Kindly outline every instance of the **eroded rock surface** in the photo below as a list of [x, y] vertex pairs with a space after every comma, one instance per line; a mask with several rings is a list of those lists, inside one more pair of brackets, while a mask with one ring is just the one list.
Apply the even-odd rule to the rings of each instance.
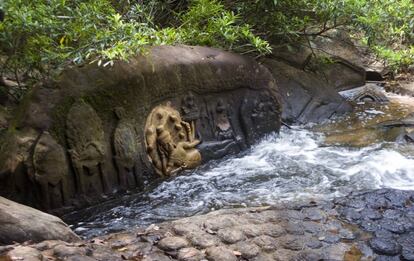
[[[181, 170], [194, 168], [204, 162], [238, 152], [248, 147], [265, 134], [279, 130], [281, 107], [279, 100], [279, 92], [272, 74], [263, 66], [248, 57], [204, 47], [176, 46], [153, 47], [148, 54], [135, 57], [128, 62], [117, 62], [113, 67], [101, 67], [94, 64], [65, 70], [56, 81], [38, 85], [19, 109], [20, 113], [12, 120], [14, 126], [0, 132], [0, 194], [16, 201], [57, 213], [65, 212], [90, 205], [105, 200], [121, 191], [142, 189], [160, 176], [177, 175]], [[169, 109], [163, 120], [156, 118], [163, 113], [156, 108], [168, 105]]]
[[414, 192], [384, 189], [371, 192], [357, 193], [329, 202], [314, 203], [313, 201], [268, 207], [218, 210], [205, 215], [196, 216], [151, 226], [133, 231], [124, 232], [93, 239], [87, 242], [71, 244], [60, 241], [46, 241], [38, 244], [22, 246], [8, 246], [0, 250], [4, 256], [40, 256], [47, 257], [51, 260], [61, 259], [70, 260], [236, 260], [342, 260], [350, 261], [359, 260], [414, 260], [414, 217], [413, 213]]
[[11, 201], [4, 198], [0, 197], [0, 245], [12, 244], [14, 242], [18, 242], [22, 243], [27, 241], [38, 242], [46, 240], [61, 240], [69, 242], [79, 241], [79, 239], [68, 227], [61, 219], [34, 209]]

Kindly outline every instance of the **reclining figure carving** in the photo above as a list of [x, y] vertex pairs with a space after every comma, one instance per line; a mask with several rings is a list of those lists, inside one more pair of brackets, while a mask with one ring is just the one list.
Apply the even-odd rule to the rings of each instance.
[[179, 171], [185, 169], [191, 169], [196, 167], [201, 164], [201, 155], [195, 147], [201, 142], [193, 138], [194, 134], [190, 124], [182, 120], [178, 111], [173, 108], [169, 105], [162, 105], [155, 107], [148, 117], [145, 129], [147, 153], [158, 174], [164, 176], [169, 176], [173, 175]]

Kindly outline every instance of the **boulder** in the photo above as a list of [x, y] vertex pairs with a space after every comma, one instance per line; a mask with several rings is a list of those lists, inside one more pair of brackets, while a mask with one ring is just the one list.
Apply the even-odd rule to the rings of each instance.
[[291, 46], [282, 46], [274, 49], [272, 56], [278, 60], [286, 63], [301, 70], [305, 70], [317, 72], [321, 75], [317, 76], [323, 81], [326, 81], [329, 86], [334, 87], [337, 91], [341, 91], [350, 89], [364, 85], [366, 80], [366, 76], [365, 65], [360, 50], [355, 46], [347, 33], [342, 30], [331, 30], [323, 34], [310, 38]]
[[206, 47], [177, 46], [160, 46], [149, 49], [148, 53], [131, 58], [128, 62], [116, 61], [114, 65], [105, 67], [94, 64], [66, 69], [57, 79], [37, 85], [18, 108], [19, 113], [10, 121], [10, 128], [0, 133], [0, 179], [0, 194], [26, 204], [48, 210], [68, 210], [93, 204], [121, 191], [143, 189], [145, 185], [161, 177], [176, 175], [183, 170], [195, 168], [201, 163], [243, 150], [265, 134], [279, 131], [281, 108], [278, 89], [271, 73], [266, 68], [250, 58]]
[[62, 220], [56, 217], [6, 199], [0, 196], [0, 244], [3, 245], [12, 244], [15, 242], [22, 243], [27, 241], [38, 242], [45, 240], [60, 240], [70, 242], [72, 242], [80, 240]]
[[283, 108], [282, 115], [282, 119], [287, 122], [303, 123], [314, 122], [320, 122], [329, 118], [334, 114], [347, 112], [352, 110], [350, 104], [342, 97], [338, 93], [335, 87], [325, 80], [321, 74], [308, 72], [283, 62], [271, 59], [264, 60], [264, 65], [267, 66], [275, 78], [280, 91], [281, 101]]

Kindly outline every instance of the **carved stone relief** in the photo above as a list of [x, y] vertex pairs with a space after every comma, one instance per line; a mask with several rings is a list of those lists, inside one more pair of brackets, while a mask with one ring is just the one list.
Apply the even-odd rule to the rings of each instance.
[[101, 120], [93, 108], [89, 105], [83, 102], [77, 102], [71, 108], [67, 116], [67, 129], [66, 131], [68, 144], [70, 149], [69, 151], [72, 161], [76, 176], [78, 187], [80, 193], [95, 194], [105, 193], [109, 192], [109, 182], [103, 167], [105, 156], [105, 143], [103, 127]]
[[234, 139], [234, 135], [231, 124], [229, 118], [228, 108], [222, 99], [217, 100], [216, 111], [216, 126], [215, 135], [218, 141], [229, 140], [230, 140]]
[[69, 174], [68, 163], [66, 157], [64, 148], [60, 145], [57, 142], [48, 132], [44, 132], [39, 139], [34, 149], [33, 157], [34, 179], [35, 181], [40, 187], [43, 206], [46, 209], [58, 208], [63, 206], [67, 203], [70, 196], [69, 179], [70, 178]]
[[190, 93], [182, 99], [181, 108], [182, 113], [184, 121], [190, 123], [191, 129], [191, 130], [193, 137], [191, 138], [195, 139], [196, 133], [196, 122], [200, 117], [200, 110], [195, 100], [195, 99], [194, 95]]
[[166, 105], [160, 105], [153, 109], [147, 119], [145, 129], [145, 136], [147, 152], [150, 159], [157, 173], [163, 176], [171, 176], [183, 169], [189, 169], [194, 168], [201, 164], [201, 155], [195, 147], [201, 142], [194, 138], [194, 133], [195, 129], [189, 123], [182, 120], [179, 112], [168, 104]]
[[253, 99], [245, 98], [242, 103], [241, 110], [241, 121], [244, 131], [246, 137], [249, 144], [251, 144], [258, 138], [262, 135], [270, 132], [279, 129], [279, 108], [277, 107], [278, 103], [266, 92], [262, 92]]
[[138, 142], [133, 125], [126, 120], [125, 117], [123, 108], [116, 108], [115, 113], [119, 120], [119, 122], [115, 130], [114, 135], [114, 142], [115, 160], [118, 170], [120, 185], [125, 188], [134, 188], [138, 184], [138, 180], [136, 178], [136, 164], [138, 156]]

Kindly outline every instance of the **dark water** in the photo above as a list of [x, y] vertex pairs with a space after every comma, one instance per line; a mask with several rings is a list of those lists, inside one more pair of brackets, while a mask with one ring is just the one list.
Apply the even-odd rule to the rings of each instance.
[[184, 217], [225, 207], [269, 205], [282, 201], [315, 198], [328, 198], [344, 195], [354, 190], [388, 187], [402, 189], [414, 189], [414, 157], [413, 145], [401, 145], [393, 143], [382, 143], [360, 148], [348, 146], [325, 146], [323, 134], [301, 129], [292, 130], [282, 129], [281, 133], [268, 136], [248, 151], [236, 156], [210, 163], [195, 170], [165, 181], [158, 186], [143, 193], [125, 197], [69, 215], [65, 220], [70, 223], [77, 233], [85, 237], [90, 237], [116, 231], [130, 229], [136, 226], [143, 226], [162, 221]]

